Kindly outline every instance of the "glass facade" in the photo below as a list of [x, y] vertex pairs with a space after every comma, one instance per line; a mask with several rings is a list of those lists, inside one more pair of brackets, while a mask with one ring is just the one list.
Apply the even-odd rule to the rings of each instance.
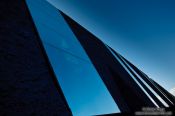
[[83, 48], [61, 15], [58, 10], [44, 0], [26, 0], [28, 6], [36, 27], [45, 49], [58, 81], [64, 94], [67, 101], [72, 111], [73, 115], [92, 115], [105, 114], [116, 113], [120, 112], [119, 108], [111, 96], [108, 90], [91, 62]]

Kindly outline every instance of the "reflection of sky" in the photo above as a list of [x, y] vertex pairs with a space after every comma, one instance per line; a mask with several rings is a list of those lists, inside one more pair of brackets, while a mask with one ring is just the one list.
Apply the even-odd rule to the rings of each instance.
[[175, 96], [175, 88], [173, 88], [169, 91]]
[[164, 87], [169, 90], [175, 86], [175, 60], [175, 16], [175, 1], [171, 0], [131, 0], [98, 0], [100, 1], [94, 0], [47, 0], [49, 1], [82, 25], [117, 51], [134, 64], [149, 76], [155, 80], [159, 83]]
[[117, 105], [114, 101], [112, 97], [94, 67], [81, 45], [61, 15], [56, 8], [52, 6], [43, 0], [36, 0], [34, 1], [30, 0], [26, 0], [38, 32], [40, 37], [42, 41], [47, 54], [56, 76], [63, 92], [70, 108], [73, 114], [73, 115], [80, 116], [91, 115], [104, 114], [120, 112]]
[[119, 112], [118, 108], [111, 96], [102, 82], [99, 76], [92, 64], [86, 61], [77, 58], [61, 50], [53, 48], [45, 43], [45, 47], [50, 59], [56, 75], [61, 86], [64, 94], [69, 105], [74, 115], [79, 116], [94, 115], [101, 114], [114, 113]]

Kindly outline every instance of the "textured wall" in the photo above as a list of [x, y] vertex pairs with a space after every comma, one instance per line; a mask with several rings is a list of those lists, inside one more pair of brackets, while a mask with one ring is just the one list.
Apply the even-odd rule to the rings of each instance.
[[38, 37], [35, 31], [34, 26], [30, 17], [26, 6], [23, 0], [1, 0], [0, 3], [0, 64], [0, 115], [44, 115], [71, 115], [64, 100], [60, 93], [56, 87], [56, 85], [53, 80], [54, 80], [53, 73], [47, 62], [47, 60], [44, 56], [37, 37]]

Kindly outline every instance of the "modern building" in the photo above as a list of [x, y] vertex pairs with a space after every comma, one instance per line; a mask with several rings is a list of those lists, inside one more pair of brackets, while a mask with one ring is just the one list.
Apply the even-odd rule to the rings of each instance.
[[173, 109], [175, 104], [175, 97], [127, 60], [109, 46], [107, 45], [65, 14], [44, 0], [1, 0], [0, 3], [0, 83], [0, 115], [61, 115], [66, 116], [73, 115], [77, 116], [113, 114], [118, 115], [125, 113], [134, 113], [148, 107], [159, 108], [164, 108], [168, 111]]

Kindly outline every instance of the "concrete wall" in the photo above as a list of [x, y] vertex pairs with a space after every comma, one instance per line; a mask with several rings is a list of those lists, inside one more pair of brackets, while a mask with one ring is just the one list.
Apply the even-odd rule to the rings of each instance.
[[48, 62], [47, 58], [44, 54], [43, 50], [38, 37], [32, 21], [27, 8], [24, 0], [1, 0], [0, 3], [0, 115], [52, 115], [71, 115], [69, 108], [68, 108], [64, 98], [54, 77], [53, 71]]

